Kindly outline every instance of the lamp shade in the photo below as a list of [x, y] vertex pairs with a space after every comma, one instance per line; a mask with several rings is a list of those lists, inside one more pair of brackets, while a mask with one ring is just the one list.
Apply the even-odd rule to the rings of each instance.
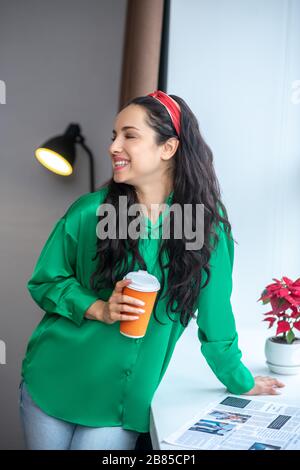
[[76, 155], [76, 151], [75, 146], [77, 137], [80, 135], [80, 127], [76, 124], [70, 124], [64, 134], [52, 137], [48, 140], [35, 151], [35, 155], [38, 161], [49, 170], [57, 174], [67, 176], [72, 174]]
[[90, 149], [85, 143], [85, 139], [81, 132], [80, 124], [71, 123], [67, 128], [64, 134], [55, 136], [46, 141], [45, 143], [35, 150], [35, 157], [41, 164], [49, 170], [57, 174], [65, 176], [72, 175], [76, 157], [76, 144], [78, 144], [84, 149], [90, 164], [90, 188], [93, 193], [95, 189], [94, 162], [94, 157]]

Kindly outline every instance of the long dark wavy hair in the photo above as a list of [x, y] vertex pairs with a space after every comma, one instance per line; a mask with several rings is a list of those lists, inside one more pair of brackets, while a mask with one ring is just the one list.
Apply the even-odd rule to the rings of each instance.
[[[201, 249], [191, 250], [186, 250], [185, 244], [191, 240], [173, 238], [174, 233], [173, 214], [171, 210], [170, 215], [170, 238], [161, 240], [158, 259], [161, 272], [161, 288], [157, 296], [153, 314], [156, 320], [162, 324], [156, 315], [156, 307], [159, 300], [168, 297], [166, 312], [169, 318], [174, 321], [169, 315], [169, 311], [180, 316], [180, 322], [185, 328], [191, 318], [196, 318], [194, 313], [201, 290], [205, 288], [210, 279], [210, 271], [209, 262], [212, 250], [216, 247], [219, 239], [216, 229], [221, 221], [224, 225], [226, 233], [230, 236], [231, 228], [226, 209], [221, 200], [221, 192], [214, 168], [212, 151], [201, 135], [197, 119], [185, 101], [176, 95], [169, 95], [181, 106], [181, 127], [179, 144], [174, 156], [170, 159], [173, 185], [173, 204], [180, 204], [183, 211], [184, 204], [191, 204], [193, 208], [192, 221], [194, 231], [196, 226], [194, 208], [196, 204], [204, 204], [204, 242]], [[140, 269], [147, 270], [146, 264], [139, 251], [139, 240], [131, 239], [128, 234], [127, 239], [97, 239], [96, 248], [96, 254], [93, 260], [97, 260], [97, 267], [90, 279], [91, 288], [97, 291], [104, 288], [111, 288], [138, 264]], [[126, 103], [122, 109], [131, 104], [142, 106], [146, 111], [146, 122], [155, 132], [156, 145], [161, 145], [172, 137], [178, 137], [175, 129], [167, 111], [161, 103], [152, 97], [148, 96], [137, 97]], [[127, 196], [128, 206], [139, 203], [134, 186], [124, 183], [115, 183], [112, 177], [99, 188], [108, 187], [108, 192], [104, 202], [113, 204], [116, 210], [118, 227], [119, 214], [118, 209], [119, 195]], [[201, 286], [203, 270], [206, 274], [206, 282]], [[133, 217], [127, 214], [128, 227]], [[99, 221], [105, 216], [98, 216]]]

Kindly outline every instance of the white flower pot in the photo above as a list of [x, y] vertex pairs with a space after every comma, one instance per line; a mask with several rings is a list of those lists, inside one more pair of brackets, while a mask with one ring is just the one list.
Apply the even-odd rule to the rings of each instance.
[[265, 351], [266, 361], [270, 371], [274, 372], [278, 374], [289, 375], [294, 375], [300, 373], [300, 339], [298, 338], [294, 340], [292, 344], [280, 343], [273, 340], [277, 337], [270, 337], [266, 339], [265, 347]]

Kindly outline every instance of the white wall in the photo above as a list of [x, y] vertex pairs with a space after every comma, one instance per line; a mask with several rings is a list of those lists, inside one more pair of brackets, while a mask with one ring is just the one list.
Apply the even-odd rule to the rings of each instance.
[[185, 99], [197, 117], [204, 136], [214, 153], [216, 171], [221, 185], [223, 200], [227, 208], [233, 229], [233, 235], [240, 245], [235, 244], [235, 254], [232, 302], [238, 326], [254, 325], [268, 333], [266, 323], [261, 323], [262, 313], [269, 311], [260, 302], [256, 302], [265, 286], [283, 275], [296, 279], [300, 275], [300, 108], [298, 83], [298, 103], [292, 99], [294, 81], [300, 80], [300, 0], [171, 0], [169, 64], [167, 91]]

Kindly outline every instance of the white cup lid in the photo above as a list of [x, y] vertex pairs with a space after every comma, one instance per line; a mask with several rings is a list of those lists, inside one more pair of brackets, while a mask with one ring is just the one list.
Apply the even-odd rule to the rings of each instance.
[[125, 275], [123, 279], [131, 279], [132, 282], [128, 285], [128, 287], [138, 291], [147, 292], [151, 292], [158, 291], [160, 288], [160, 284], [157, 278], [146, 271], [144, 270], [137, 270], [139, 271], [131, 272]]

